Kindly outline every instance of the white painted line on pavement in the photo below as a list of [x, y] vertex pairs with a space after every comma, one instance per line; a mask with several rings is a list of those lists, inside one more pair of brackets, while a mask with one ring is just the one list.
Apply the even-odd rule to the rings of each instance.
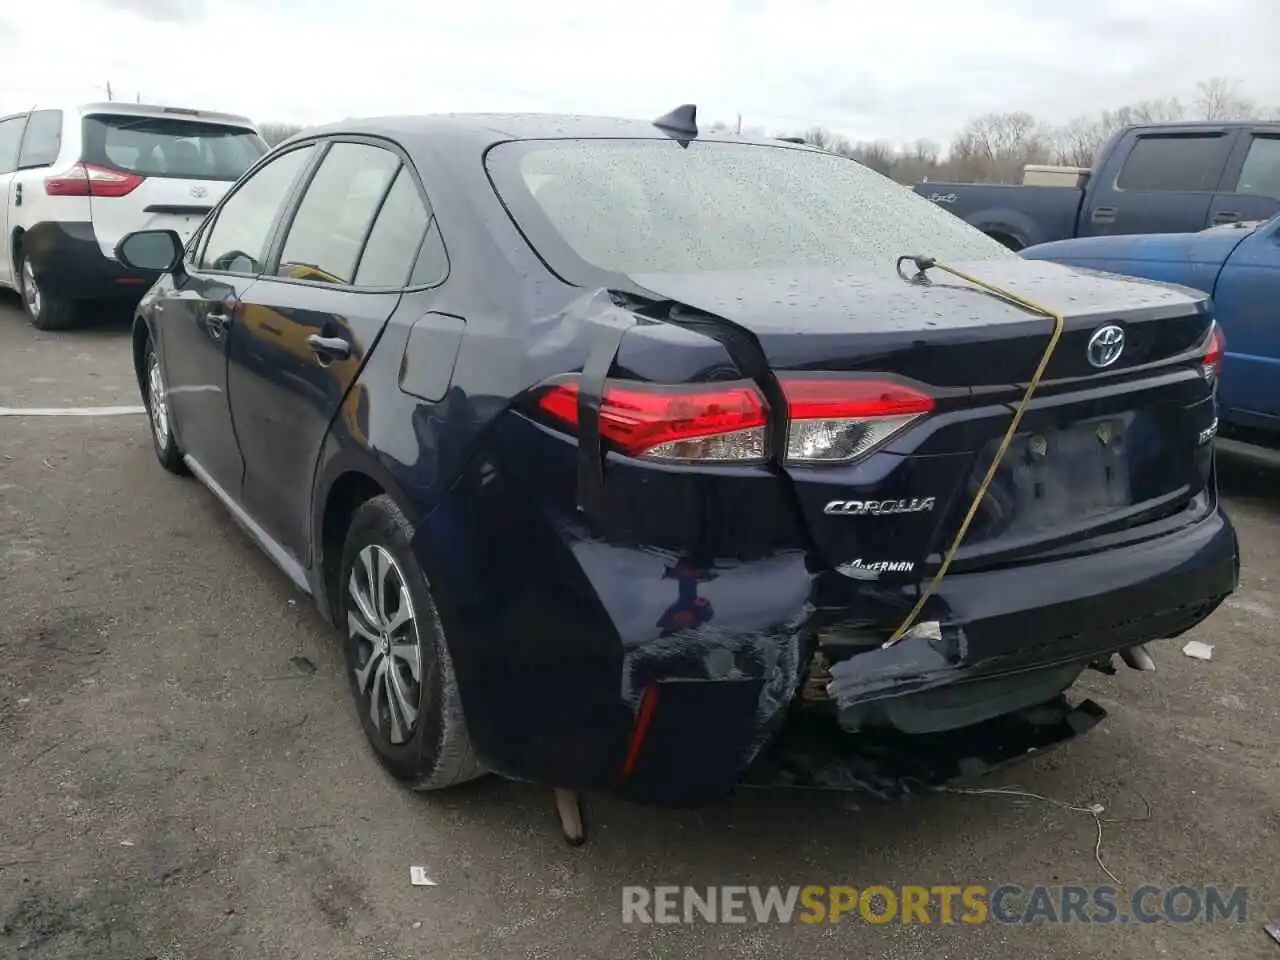
[[0, 407], [0, 417], [96, 417], [146, 414], [145, 406], [101, 406], [95, 407], [22, 408]]

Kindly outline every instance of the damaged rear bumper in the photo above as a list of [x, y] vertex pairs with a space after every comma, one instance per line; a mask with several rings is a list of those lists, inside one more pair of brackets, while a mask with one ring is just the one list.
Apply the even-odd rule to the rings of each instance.
[[[473, 746], [485, 765], [502, 776], [586, 792], [609, 791], [648, 805], [683, 806], [713, 802], [731, 793], [755, 760], [773, 756], [777, 733], [793, 743], [794, 702], [815, 636], [881, 629], [832, 670], [831, 697], [850, 706], [915, 700], [924, 692], [944, 694], [1002, 678], [1043, 704], [1061, 691], [1040, 688], [1044, 672], [1178, 632], [1196, 625], [1237, 586], [1238, 564], [1235, 532], [1221, 511], [1154, 539], [1079, 557], [983, 573], [950, 574], [922, 618], [939, 621], [939, 640], [910, 639], [882, 651], [878, 646], [916, 601], [915, 591], [815, 571], [805, 550], [789, 549], [758, 557], [714, 561], [704, 569], [648, 548], [605, 540], [567, 513], [528, 506], [537, 499], [516, 495], [501, 475], [492, 482], [458, 485], [445, 504], [421, 523], [414, 546], [435, 589]], [[480, 550], [481, 543], [513, 542], [519, 535], [532, 545], [539, 562], [530, 562], [528, 550]], [[1057, 721], [1024, 729], [1030, 741], [1061, 740]], [[573, 470], [576, 460], [522, 456], [519, 462]], [[838, 738], [852, 751], [879, 735], [872, 729], [864, 736]], [[553, 472], [550, 480], [519, 476], [529, 488], [565, 479]], [[811, 718], [839, 736], [831, 717]], [[1068, 724], [1075, 733], [1087, 714]]]
[[1177, 636], [1204, 620], [1238, 586], [1239, 560], [1236, 533], [1226, 515], [1217, 509], [1205, 519], [1172, 535], [1093, 555], [994, 571], [945, 577], [919, 621], [932, 629], [916, 630], [891, 647], [874, 646], [832, 664], [826, 692], [842, 712], [886, 699], [926, 693], [944, 686], [984, 681], [991, 685], [1019, 675], [1030, 685], [1039, 677], [1066, 676], [1073, 667], [1145, 642]]
[[752, 765], [742, 779], [742, 786], [837, 791], [850, 795], [856, 806], [882, 804], [973, 780], [1060, 747], [1091, 730], [1107, 716], [1103, 708], [1089, 699], [1075, 704], [1061, 694], [1046, 703], [944, 733], [927, 736], [911, 736], [888, 730], [874, 730], [853, 738], [816, 715], [799, 715]]

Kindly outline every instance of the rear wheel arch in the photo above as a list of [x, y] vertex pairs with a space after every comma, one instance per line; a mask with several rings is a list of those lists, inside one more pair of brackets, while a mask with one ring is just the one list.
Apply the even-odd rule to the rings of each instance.
[[10, 246], [10, 264], [16, 289], [20, 281], [18, 272], [25, 240], [25, 230], [20, 227], [15, 227], [12, 232]]
[[986, 231], [987, 235], [1012, 251], [1016, 252], [1024, 249], [1026, 245], [1023, 241], [1007, 232], [996, 229]]
[[140, 390], [145, 390], [145, 378], [144, 362], [146, 346], [148, 342], [152, 343], [154, 350], [154, 341], [147, 323], [140, 315], [134, 318], [132, 336], [133, 364], [138, 385]]
[[362, 504], [378, 496], [387, 494], [383, 486], [366, 473], [352, 470], [341, 474], [330, 484], [326, 494], [320, 522], [319, 556], [320, 566], [327, 592], [333, 597], [344, 541], [352, 519]]

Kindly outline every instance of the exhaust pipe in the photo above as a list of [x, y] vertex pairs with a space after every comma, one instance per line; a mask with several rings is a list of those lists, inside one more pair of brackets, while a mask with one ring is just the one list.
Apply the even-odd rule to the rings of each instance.
[[1156, 668], [1153, 660], [1144, 645], [1141, 644], [1121, 650], [1120, 656], [1128, 666], [1136, 670], [1147, 672], [1154, 672]]

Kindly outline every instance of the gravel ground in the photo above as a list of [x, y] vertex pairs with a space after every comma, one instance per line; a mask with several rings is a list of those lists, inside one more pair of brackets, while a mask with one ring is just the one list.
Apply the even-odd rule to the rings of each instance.
[[[166, 476], [154, 462], [143, 417], [0, 419], [0, 863], [0, 957], [63, 958], [791, 957], [1104, 958], [1280, 958], [1261, 925], [1280, 916], [1280, 648], [1277, 644], [1280, 570], [1280, 471], [1224, 461], [1224, 493], [1244, 543], [1244, 583], [1235, 598], [1192, 635], [1215, 646], [1208, 663], [1182, 656], [1180, 641], [1155, 645], [1156, 674], [1092, 675], [1081, 687], [1111, 712], [1102, 726], [1077, 743], [989, 780], [1078, 803], [1102, 802], [1116, 818], [1140, 815], [1149, 800], [1152, 819], [1107, 826], [1102, 857], [1128, 890], [1143, 884], [1249, 887], [1247, 922], [1142, 925], [844, 924], [626, 926], [620, 920], [621, 887], [631, 884], [1108, 884], [1094, 857], [1096, 827], [1089, 815], [999, 797], [946, 795], [860, 812], [832, 799], [751, 791], [712, 809], [672, 813], [593, 799], [591, 844], [572, 850], [558, 836], [548, 790], [487, 780], [446, 795], [414, 796], [388, 779], [373, 760], [351, 711], [334, 636], [198, 483]], [[109, 317], [85, 331], [41, 335], [25, 324], [11, 299], [0, 299], [0, 408], [137, 404], [125, 320]], [[437, 886], [411, 886], [409, 865], [424, 865]]]

